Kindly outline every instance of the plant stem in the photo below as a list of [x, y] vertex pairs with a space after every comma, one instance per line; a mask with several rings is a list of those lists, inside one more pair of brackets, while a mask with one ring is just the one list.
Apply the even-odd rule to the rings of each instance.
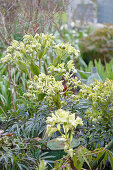
[[72, 135], [73, 133], [71, 129], [70, 139], [69, 143], [71, 144], [72, 140]]
[[113, 149], [113, 140], [111, 140], [107, 146], [104, 148], [109, 150]]
[[41, 71], [41, 59], [39, 59], [39, 71]]
[[61, 131], [57, 129], [58, 131], [61, 135], [62, 137], [63, 135]]
[[44, 67], [46, 75], [49, 75], [46, 62], [45, 61], [44, 59]]
[[14, 96], [14, 92], [12, 90], [12, 86], [14, 90], [14, 85], [12, 84], [11, 71], [10, 71], [8, 63], [7, 64], [7, 69], [9, 81], [10, 86], [10, 90], [12, 98], [12, 102], [14, 111], [16, 110], [15, 105]]

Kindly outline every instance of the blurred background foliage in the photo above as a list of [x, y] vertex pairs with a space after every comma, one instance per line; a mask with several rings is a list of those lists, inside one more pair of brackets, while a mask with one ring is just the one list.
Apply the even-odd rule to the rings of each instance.
[[104, 27], [100, 29], [97, 29], [97, 30], [90, 34], [86, 37], [82, 39], [81, 38], [80, 45], [80, 49], [82, 57], [85, 61], [88, 65], [88, 63], [91, 59], [94, 63], [95, 58], [98, 61], [100, 59], [102, 64], [106, 65], [105, 64], [105, 62], [109, 62], [113, 57], [113, 27], [111, 26], [106, 26], [108, 27]]

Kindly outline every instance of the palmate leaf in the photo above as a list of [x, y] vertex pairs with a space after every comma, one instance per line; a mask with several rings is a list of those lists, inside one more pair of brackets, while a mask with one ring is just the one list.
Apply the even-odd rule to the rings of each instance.
[[96, 149], [95, 148], [94, 153], [97, 152], [99, 152], [95, 155], [97, 155], [97, 157], [92, 164], [92, 169], [95, 169], [100, 165], [101, 168], [104, 164], [105, 167], [106, 163], [106, 162], [108, 159], [109, 158], [112, 169], [113, 169], [113, 155], [111, 151], [107, 149], [111, 149], [113, 142], [112, 144], [113, 141], [112, 141], [104, 148]]
[[29, 163], [30, 162], [34, 164], [36, 164], [36, 160], [33, 158], [27, 155], [28, 156], [24, 158], [24, 161], [27, 161]]
[[[102, 151], [97, 154], [97, 159], [96, 157], [97, 162], [99, 162], [101, 158], [105, 152], [106, 151]], [[97, 150], [97, 151], [101, 151], [99, 150]], [[96, 151], [96, 150], [95, 150], [95, 151]]]
[[86, 151], [88, 153], [90, 152], [85, 148], [81, 148], [79, 151], [78, 155], [79, 161], [80, 162], [78, 166], [78, 170], [81, 170], [82, 167], [84, 162], [86, 162], [89, 168], [91, 169], [91, 167], [89, 162], [87, 158], [87, 156], [85, 156]]
[[43, 123], [41, 128], [40, 129], [38, 133], [38, 135], [42, 134], [42, 131], [43, 133], [46, 127], [46, 125], [47, 124]]
[[[4, 153], [0, 158], [0, 162], [2, 162], [4, 158]], [[0, 152], [0, 154], [1, 154], [1, 153]]]
[[40, 132], [43, 132], [45, 128], [45, 123], [46, 125], [45, 120], [45, 116], [40, 114], [38, 116], [34, 116], [34, 117], [29, 119], [25, 124], [25, 131], [27, 135], [32, 135], [30, 136], [34, 137], [38, 135], [42, 133]]

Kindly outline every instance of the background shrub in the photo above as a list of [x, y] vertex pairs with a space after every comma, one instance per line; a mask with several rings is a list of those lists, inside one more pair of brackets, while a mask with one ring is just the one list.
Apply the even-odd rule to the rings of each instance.
[[79, 45], [80, 45], [81, 54], [86, 63], [88, 64], [90, 60], [94, 61], [94, 59], [98, 59], [97, 60], [101, 59], [101, 61], [104, 65], [106, 60], [108, 63], [113, 57], [113, 31], [112, 27], [107, 27], [108, 26], [98, 29], [86, 37], [82, 39], [81, 40]]

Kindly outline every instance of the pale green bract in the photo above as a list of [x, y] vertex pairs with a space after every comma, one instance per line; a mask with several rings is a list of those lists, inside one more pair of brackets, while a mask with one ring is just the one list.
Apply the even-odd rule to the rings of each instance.
[[78, 57], [79, 51], [77, 50], [68, 43], [65, 44], [61, 43], [59, 44], [58, 44], [54, 46], [56, 54], [62, 58], [64, 56], [66, 55], [64, 54], [73, 55], [76, 59]]
[[91, 107], [86, 112], [86, 117], [92, 121], [97, 122], [102, 122], [106, 124], [108, 123], [108, 125], [113, 118], [113, 81], [108, 79], [107, 78], [105, 82], [103, 82], [103, 83], [96, 80], [95, 81], [94, 83], [89, 86], [88, 86], [84, 84], [81, 89], [79, 94], [79, 98], [86, 99], [88, 100]]
[[[62, 81], [56, 81], [54, 77], [53, 76], [45, 75], [44, 73], [40, 73], [39, 77], [35, 76], [34, 79], [35, 80], [31, 82], [33, 83], [31, 83], [33, 87], [36, 91], [36, 92], [40, 94], [40, 93], [44, 93], [53, 95], [57, 93], [58, 92], [62, 92], [63, 88]], [[28, 90], [30, 90], [31, 86], [29, 86]]]
[[[48, 104], [52, 106], [53, 105], [59, 105], [60, 102], [60, 95], [63, 91], [64, 86], [62, 85], [62, 81], [56, 81], [54, 77], [50, 75], [45, 75], [44, 73], [40, 73], [39, 76], [34, 76], [34, 79], [33, 80], [29, 82], [29, 84], [28, 91], [23, 95], [25, 96], [29, 98], [30, 98], [30, 93], [32, 97], [33, 95], [35, 100], [36, 95], [37, 96], [40, 95], [44, 95], [44, 99], [48, 102]], [[32, 100], [33, 98], [31, 98], [31, 99]], [[61, 106], [57, 106], [59, 107]]]
[[70, 60], [70, 62], [69, 60], [67, 64], [63, 63], [56, 65], [58, 66], [50, 65], [49, 70], [49, 72], [52, 76], [55, 72], [55, 74], [59, 74], [60, 72], [60, 75], [63, 75], [67, 73], [68, 72], [70, 74], [76, 74], [77, 73], [77, 69], [76, 71], [73, 60]]
[[[82, 126], [83, 124], [83, 122], [81, 118], [79, 117], [75, 118], [75, 113], [72, 114], [68, 113], [70, 112], [62, 109], [58, 109], [60, 110], [55, 111], [55, 113], [52, 113], [52, 115], [46, 118], [48, 119], [46, 120], [47, 126], [47, 132], [48, 136], [52, 136], [56, 131], [59, 131], [61, 135], [61, 138], [58, 138], [58, 140], [63, 141], [65, 142], [65, 146], [64, 148], [65, 152], [67, 152], [72, 158], [73, 156], [73, 149], [71, 148], [71, 144], [73, 137], [74, 131], [78, 125]], [[63, 126], [64, 134], [61, 132], [61, 125]], [[69, 131], [71, 131], [70, 135], [69, 136]]]
[[75, 113], [71, 114], [69, 114], [69, 111], [66, 111], [62, 109], [60, 109], [56, 111], [55, 114], [53, 112], [51, 117], [47, 117], [47, 119], [46, 123], [51, 125], [54, 126], [56, 124], [60, 124], [60, 125], [65, 123], [64, 127], [66, 124], [68, 128], [69, 126], [69, 130], [71, 128], [75, 128], [79, 125], [83, 125], [83, 122], [81, 118], [79, 117], [78, 116], [75, 120]]
[[52, 49], [53, 53], [56, 53], [56, 58], [58, 57], [59, 59], [59, 56], [61, 61], [63, 57], [64, 59], [66, 55], [73, 56], [74, 58], [78, 58], [78, 55], [79, 51], [77, 50], [68, 43], [66, 44], [60, 43], [62, 44], [58, 44], [55, 42], [55, 38], [53, 35], [49, 34], [45, 34], [41, 33], [43, 34], [37, 34], [34, 36], [30, 35], [26, 35], [23, 37], [23, 41], [19, 42], [15, 40], [12, 41], [10, 46], [7, 48], [5, 56], [1, 60], [3, 63], [7, 63], [8, 62], [16, 64], [19, 69], [20, 69], [18, 60], [22, 60], [20, 61], [24, 63], [24, 64], [28, 70], [27, 72], [29, 72], [30, 67], [29, 66], [32, 61], [35, 65], [38, 60], [39, 64], [39, 71], [41, 66], [40, 63], [40, 62], [47, 53], [48, 51]]
[[[48, 62], [50, 66], [52, 63], [55, 67], [54, 71], [56, 70], [57, 72], [62, 74], [65, 73], [65, 69], [66, 68], [62, 69], [62, 63], [63, 61], [66, 62], [68, 61], [68, 58], [73, 59], [73, 60], [78, 58], [78, 55], [79, 51], [77, 50], [68, 43], [66, 44], [57, 44], [53, 35], [49, 34], [45, 34], [41, 33], [43, 34], [37, 34], [34, 36], [30, 35], [26, 35], [23, 37], [23, 41], [17, 42], [19, 41], [14, 40], [12, 41], [10, 46], [7, 49], [3, 58], [1, 58], [1, 62], [4, 63], [9, 63], [14, 67], [16, 66], [20, 72], [26, 74], [29, 79], [32, 80], [33, 76], [36, 75], [38, 76], [41, 72], [42, 70], [42, 66], [43, 66], [43, 70], [47, 75], [48, 73]], [[73, 69], [73, 73], [75, 73], [77, 69]], [[58, 69], [57, 67], [58, 64]]]
[[[73, 96], [75, 96], [73, 90], [75, 90], [78, 88], [76, 87], [81, 87], [81, 82], [75, 74], [76, 70], [74, 67], [73, 61], [69, 61], [66, 65], [63, 63], [60, 64], [56, 67], [52, 65], [50, 67], [49, 75], [45, 75], [44, 73], [40, 73], [39, 76], [34, 76], [33, 80], [29, 82], [28, 90], [27, 91], [24, 95], [25, 96], [32, 100], [39, 96], [39, 95], [43, 96], [42, 99], [46, 100], [50, 107], [54, 107], [55, 105], [59, 110], [62, 106], [66, 105], [66, 100], [64, 100], [64, 96], [73, 99]], [[65, 70], [64, 73], [58, 72], [58, 69], [62, 70], [61, 69]], [[63, 76], [65, 80], [65, 84], [63, 84], [63, 80], [64, 82], [63, 78], [62, 80]], [[66, 87], [66, 90], [64, 90], [64, 87]], [[60, 81], [59, 78], [59, 77], [61, 77]], [[55, 70], [56, 68], [56, 71], [53, 71]], [[62, 66], [63, 68], [60, 67]], [[69, 70], [68, 68], [69, 66]], [[55, 72], [55, 75], [54, 73]]]

